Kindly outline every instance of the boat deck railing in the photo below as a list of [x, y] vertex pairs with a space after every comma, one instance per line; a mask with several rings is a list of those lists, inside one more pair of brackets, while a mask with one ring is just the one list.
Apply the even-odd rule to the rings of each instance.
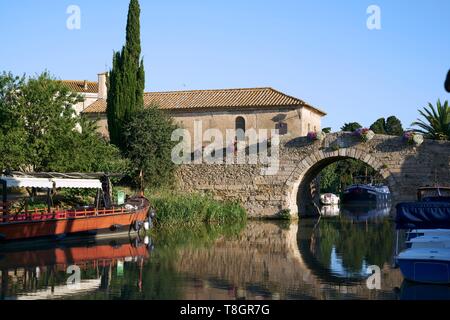
[[0, 223], [12, 223], [32, 221], [39, 221], [58, 220], [73, 219], [90, 217], [108, 215], [116, 215], [130, 213], [134, 210], [125, 209], [124, 206], [120, 208], [102, 209], [94, 209], [72, 210], [62, 210], [56, 209], [48, 213], [48, 209], [37, 209], [31, 210], [27, 212], [21, 213], [12, 213], [4, 208], [0, 209]]

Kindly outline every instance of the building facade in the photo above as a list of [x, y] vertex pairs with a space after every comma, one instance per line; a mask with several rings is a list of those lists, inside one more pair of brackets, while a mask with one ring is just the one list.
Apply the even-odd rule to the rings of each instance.
[[[321, 131], [321, 120], [327, 113], [297, 98], [290, 96], [271, 88], [245, 88], [237, 89], [201, 90], [161, 92], [150, 92], [144, 94], [144, 106], [156, 105], [170, 114], [179, 127], [187, 129], [193, 138], [194, 128], [200, 125], [203, 132], [208, 129], [219, 129], [225, 138], [227, 130], [240, 129], [246, 130], [253, 129], [257, 130], [262, 129], [278, 129], [283, 139], [291, 139], [302, 136], [306, 136], [309, 131]], [[108, 129], [106, 111], [107, 85], [106, 73], [98, 74], [98, 82], [80, 81], [64, 81], [73, 91], [78, 92], [85, 97], [85, 101], [75, 106], [76, 112], [85, 115], [98, 123], [100, 133], [108, 137]]]

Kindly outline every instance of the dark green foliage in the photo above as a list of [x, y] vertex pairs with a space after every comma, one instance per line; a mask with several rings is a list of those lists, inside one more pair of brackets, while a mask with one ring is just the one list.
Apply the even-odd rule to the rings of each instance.
[[386, 119], [382, 118], [378, 119], [375, 123], [371, 125], [370, 129], [375, 133], [378, 134], [382, 134], [395, 136], [399, 136], [403, 135], [404, 132], [401, 121], [396, 117], [392, 116]]
[[12, 169], [17, 168], [25, 162], [27, 152], [23, 146], [26, 145], [26, 139], [27, 139], [22, 116], [21, 115], [21, 108], [19, 104], [20, 95], [18, 93], [25, 81], [25, 78], [16, 77], [9, 73], [10, 74], [3, 73], [0, 77], [0, 155], [0, 171], [3, 169]]
[[[124, 130], [124, 135], [126, 143], [126, 156], [131, 162], [132, 169], [131, 175], [136, 178], [136, 185], [141, 188], [150, 187], [157, 187], [171, 182], [173, 173], [175, 167], [171, 157], [171, 152], [176, 143], [171, 140], [172, 133], [177, 128], [173, 123], [172, 118], [165, 112], [160, 109], [156, 106], [152, 106], [143, 110], [137, 112], [134, 117], [127, 125]], [[140, 179], [142, 172], [142, 181]]]
[[0, 75], [0, 151], [2, 155], [0, 159], [0, 170], [10, 169], [28, 172], [51, 171], [67, 172], [72, 171], [88, 172], [95, 171], [115, 171], [126, 166], [117, 149], [109, 144], [96, 132], [96, 128], [93, 123], [81, 118], [74, 113], [73, 105], [83, 99], [77, 94], [71, 93], [65, 85], [52, 77], [45, 71], [42, 75], [27, 79], [15, 77], [10, 74]]
[[373, 176], [376, 178], [381, 179], [381, 178], [374, 169], [361, 161], [353, 159], [345, 159], [332, 164], [325, 168], [319, 175], [320, 179], [321, 193], [325, 193], [329, 192], [334, 193], [339, 193], [354, 182], [354, 178], [358, 176]]
[[327, 128], [322, 129], [322, 133], [323, 132], [328, 134], [331, 133], [332, 129], [331, 127], [327, 127]]
[[419, 110], [419, 112], [424, 119], [418, 120], [411, 125], [421, 128], [414, 131], [425, 135], [426, 138], [438, 140], [450, 140], [450, 110], [449, 105], [447, 101], [442, 105], [439, 99], [436, 105], [436, 109], [430, 102], [428, 107], [426, 107], [422, 110]]
[[390, 116], [392, 117], [387, 118], [386, 123], [386, 134], [394, 136], [402, 136], [404, 132], [402, 124], [400, 120], [394, 116]]
[[370, 126], [370, 129], [376, 134], [386, 134], [386, 122], [384, 118], [380, 118], [374, 123]]
[[126, 30], [126, 43], [120, 52], [115, 52], [113, 56], [113, 67], [109, 74], [109, 79], [107, 103], [107, 112], [109, 133], [111, 142], [116, 145], [124, 151], [125, 142], [124, 137], [124, 128], [128, 122], [132, 119], [134, 113], [142, 109], [144, 105], [143, 97], [145, 86], [145, 77], [144, 64], [141, 58], [140, 27], [140, 8], [138, 0], [131, 0], [129, 7], [128, 18]]
[[357, 129], [362, 128], [362, 127], [363, 126], [356, 122], [351, 122], [353, 123], [348, 123], [344, 124], [344, 125], [341, 129], [342, 131], [347, 132], [355, 132]]

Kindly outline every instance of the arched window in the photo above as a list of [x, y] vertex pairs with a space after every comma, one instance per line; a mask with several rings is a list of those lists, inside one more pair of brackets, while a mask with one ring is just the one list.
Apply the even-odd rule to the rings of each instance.
[[236, 120], [236, 130], [243, 130], [245, 133], [246, 129], [246, 122], [244, 118], [242, 117], [237, 117]]
[[236, 138], [238, 141], [242, 141], [245, 140], [246, 122], [244, 118], [242, 117], [237, 117], [236, 120]]
[[311, 125], [312, 124], [308, 123], [308, 132], [311, 132]]

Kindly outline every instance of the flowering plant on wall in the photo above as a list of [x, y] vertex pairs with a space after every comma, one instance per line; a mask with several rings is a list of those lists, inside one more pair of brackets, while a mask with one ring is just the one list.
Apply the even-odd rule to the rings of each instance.
[[316, 132], [309, 132], [307, 136], [308, 140], [313, 141], [323, 141], [325, 139], [326, 135], [324, 132], [320, 131]]
[[419, 146], [424, 142], [424, 138], [423, 135], [416, 133], [412, 131], [408, 131], [403, 134], [403, 140], [407, 143], [411, 145]]
[[375, 135], [375, 133], [371, 130], [367, 128], [358, 128], [354, 133], [355, 136], [359, 137], [362, 141], [367, 142], [373, 139]]

